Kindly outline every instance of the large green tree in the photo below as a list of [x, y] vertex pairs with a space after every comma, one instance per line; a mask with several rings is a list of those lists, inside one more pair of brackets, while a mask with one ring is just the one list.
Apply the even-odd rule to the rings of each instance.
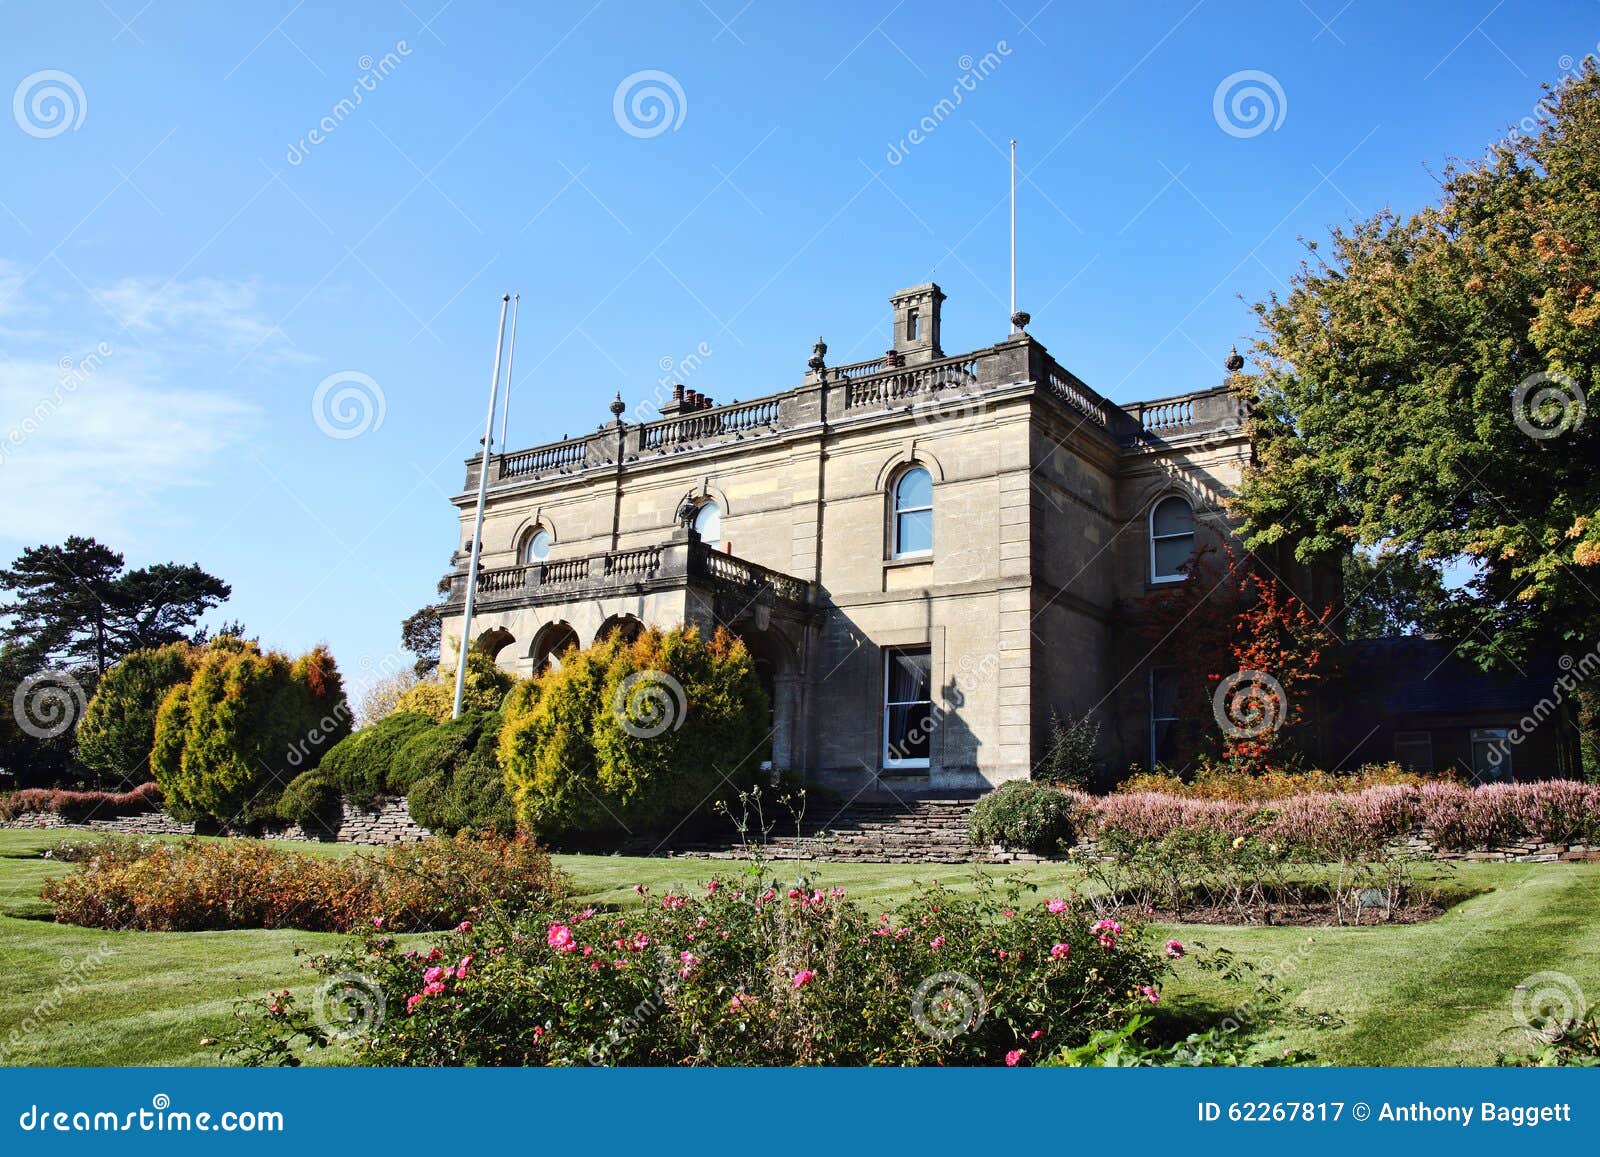
[[62, 544], [27, 548], [8, 568], [0, 569], [0, 590], [10, 593], [14, 600], [0, 605], [0, 612], [6, 619], [0, 638], [30, 657], [35, 668], [88, 663], [101, 676], [127, 652], [155, 648], [191, 637], [199, 617], [231, 595], [231, 586], [193, 564], [164, 563], [127, 570], [123, 555], [91, 538], [72, 536]]
[[[1257, 307], [1265, 332], [1256, 349], [1263, 373], [1249, 383], [1259, 458], [1237, 501], [1247, 544], [1258, 550], [1286, 541], [1301, 561], [1334, 560], [1361, 546], [1415, 575], [1456, 565], [1472, 576], [1428, 613], [1483, 666], [1505, 664], [1538, 645], [1592, 645], [1600, 636], [1600, 416], [1587, 413], [1600, 382], [1600, 76], [1593, 61], [1546, 96], [1536, 128], [1509, 136], [1481, 159], [1445, 170], [1440, 202], [1408, 217], [1386, 211], [1333, 234], [1326, 252], [1315, 246], [1286, 293]], [[1417, 577], [1411, 588], [1432, 594], [1437, 584]]]
[[76, 731], [77, 757], [84, 766], [95, 772], [102, 782], [127, 787], [150, 780], [150, 756], [154, 741], [158, 710], [173, 686], [188, 682], [201, 656], [200, 648], [180, 641], [158, 649], [133, 651], [101, 679], [87, 705]]

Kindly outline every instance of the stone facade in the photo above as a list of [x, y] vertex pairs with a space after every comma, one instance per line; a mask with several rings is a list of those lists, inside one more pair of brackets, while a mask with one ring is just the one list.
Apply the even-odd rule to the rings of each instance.
[[[1153, 591], [1151, 517], [1155, 503], [1177, 495], [1192, 513], [1196, 544], [1230, 532], [1221, 504], [1237, 485], [1250, 452], [1241, 404], [1227, 384], [1145, 403], [1114, 405], [1060, 366], [1034, 337], [1018, 330], [992, 346], [950, 357], [938, 345], [943, 292], [930, 283], [894, 294], [894, 343], [882, 359], [830, 368], [820, 341], [799, 386], [750, 401], [719, 406], [682, 387], [651, 421], [627, 422], [620, 399], [597, 433], [491, 457], [480, 569], [474, 594], [472, 642], [516, 674], [530, 674], [569, 645], [640, 625], [723, 624], [746, 638], [774, 695], [773, 763], [850, 794], [882, 786], [904, 791], [982, 790], [1021, 777], [1042, 757], [1051, 713], [1098, 715], [1107, 765], [1121, 768], [1150, 754], [1143, 650], [1120, 623], [1118, 608]], [[443, 620], [445, 664], [460, 645], [480, 459], [473, 458], [458, 496], [461, 532]], [[917, 468], [931, 478], [931, 552], [897, 551], [897, 486]], [[885, 704], [892, 682], [885, 669], [902, 650], [927, 668], [932, 701], [896, 716]], [[709, 543], [685, 525], [712, 503], [721, 522]], [[901, 720], [929, 719], [908, 745]]]

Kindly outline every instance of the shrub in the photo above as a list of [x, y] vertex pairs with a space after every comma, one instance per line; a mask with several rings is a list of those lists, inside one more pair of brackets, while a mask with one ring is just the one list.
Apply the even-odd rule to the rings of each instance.
[[330, 832], [336, 828], [341, 814], [341, 793], [338, 784], [324, 768], [319, 767], [301, 774], [289, 783], [276, 804], [276, 817], [288, 823], [297, 824], [308, 832]]
[[396, 776], [396, 760], [412, 739], [437, 728], [430, 716], [415, 712], [400, 712], [351, 733], [329, 749], [319, 766], [349, 799], [367, 802], [383, 794], [404, 792], [410, 781], [402, 783]]
[[406, 791], [423, 778], [441, 774], [448, 778], [455, 770], [464, 765], [475, 749], [479, 739], [485, 731], [492, 731], [497, 738], [502, 718], [499, 712], [466, 712], [458, 719], [428, 726], [411, 734], [396, 754], [389, 781], [397, 791]]
[[58, 922], [93, 927], [155, 931], [191, 931], [254, 928], [293, 928], [311, 931], [346, 931], [378, 920], [394, 931], [441, 929], [491, 908], [513, 913], [548, 903], [565, 890], [565, 882], [545, 851], [527, 840], [486, 835], [462, 836], [393, 847], [379, 857], [357, 855], [335, 858], [285, 851], [258, 841], [201, 842], [196, 840], [159, 844], [132, 852], [127, 844], [108, 842], [104, 854], [88, 854], [70, 874], [45, 882], [42, 893]]
[[[516, 681], [514, 676], [501, 670], [490, 657], [476, 650], [469, 650], [462, 708], [462, 712], [499, 710], [506, 695]], [[396, 698], [393, 710], [397, 712], [412, 712], [424, 714], [438, 722], [451, 720], [454, 703], [455, 674], [453, 669], [440, 669], [437, 678], [415, 684]]]
[[1011, 781], [978, 801], [969, 819], [969, 836], [974, 844], [1003, 846], [1043, 855], [1056, 853], [1076, 842], [1078, 825], [1085, 798], [1050, 787], [1023, 781]]
[[127, 655], [100, 680], [76, 730], [76, 753], [81, 764], [114, 783], [137, 784], [150, 778], [150, 754], [154, 745], [157, 713], [172, 687], [189, 680], [199, 660], [200, 648], [181, 642], [155, 649], [135, 651]]
[[1035, 771], [1034, 779], [1046, 783], [1086, 790], [1093, 784], [1097, 769], [1096, 750], [1101, 726], [1088, 715], [1063, 721], [1053, 710], [1046, 758]]
[[698, 809], [707, 815], [753, 783], [767, 744], [768, 702], [744, 643], [720, 628], [708, 642], [693, 627], [663, 633], [652, 628], [630, 643], [615, 638], [563, 656], [562, 665], [508, 696], [498, 754], [520, 823], [527, 830], [551, 839], [602, 838], [671, 826]]
[[[1079, 901], [1024, 899], [1021, 885], [962, 898], [936, 886], [924, 888], [891, 914], [868, 909], [835, 889], [781, 888], [752, 875], [730, 883], [711, 882], [699, 896], [669, 895], [617, 916], [559, 908], [515, 929], [480, 920], [428, 948], [406, 948], [372, 929], [312, 965], [327, 976], [361, 973], [388, 1011], [380, 1027], [357, 1019], [346, 1038], [358, 1062], [379, 1065], [879, 1065], [1032, 1063], [1118, 1025], [1156, 1001], [1167, 961], [1138, 927], [1100, 920]], [[278, 993], [241, 1013], [243, 1024], [228, 1053], [249, 1063], [299, 1063], [305, 1044], [329, 1044], [335, 1028]]]
[[112, 819], [161, 810], [162, 793], [155, 782], [147, 782], [127, 792], [75, 791], [56, 789], [30, 788], [0, 796], [0, 821], [9, 821], [23, 814], [48, 813], [59, 815], [67, 822], [80, 823], [96, 819]]
[[[411, 764], [408, 772], [416, 776], [408, 796], [408, 806], [414, 820], [435, 832], [454, 832], [465, 829], [491, 830], [510, 835], [515, 829], [515, 812], [505, 787], [498, 759], [498, 743], [502, 717], [500, 713], [480, 713], [462, 718], [476, 734], [470, 747], [456, 743], [425, 743], [426, 736], [420, 736], [407, 746], [405, 755]], [[436, 729], [441, 732], [451, 725], [445, 724]]]
[[349, 732], [348, 708], [333, 658], [321, 646], [293, 661], [279, 652], [262, 652], [257, 644], [225, 636], [207, 648], [190, 682], [172, 687], [158, 714], [151, 766], [173, 811], [183, 818], [209, 816], [227, 823], [248, 823], [271, 816], [283, 785], [300, 772], [314, 768], [323, 752]]
[[1426, 783], [1443, 781], [1442, 777], [1430, 777], [1408, 771], [1395, 763], [1369, 764], [1353, 772], [1334, 773], [1318, 770], [1274, 769], [1263, 773], [1254, 773], [1241, 767], [1219, 762], [1204, 762], [1189, 782], [1175, 775], [1156, 773], [1137, 773], [1126, 778], [1116, 789], [1120, 794], [1151, 792], [1186, 798], [1245, 801], [1270, 801], [1299, 795], [1333, 793], [1356, 793], [1378, 786], [1420, 786]]

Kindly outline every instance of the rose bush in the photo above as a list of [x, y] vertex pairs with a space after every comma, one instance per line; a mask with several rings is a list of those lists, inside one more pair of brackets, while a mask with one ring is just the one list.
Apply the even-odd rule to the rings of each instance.
[[[932, 885], [892, 912], [876, 912], [833, 889], [781, 885], [752, 874], [731, 882], [711, 881], [696, 895], [645, 896], [642, 907], [624, 912], [556, 908], [532, 921], [505, 921], [488, 911], [431, 945], [406, 948], [382, 929], [368, 928], [341, 951], [312, 961], [322, 974], [360, 984], [367, 1007], [384, 1008], [382, 1019], [349, 1025], [346, 1038], [361, 1063], [380, 1065], [793, 1065], [1030, 1064], [1154, 1006], [1173, 949], [1159, 949], [1133, 921], [1099, 918], [1077, 898], [1040, 899], [1019, 886], [962, 897]], [[283, 992], [241, 1010], [242, 1027], [228, 1052], [248, 1063], [298, 1063], [306, 1045], [332, 1044], [340, 1027], [300, 1010]]]

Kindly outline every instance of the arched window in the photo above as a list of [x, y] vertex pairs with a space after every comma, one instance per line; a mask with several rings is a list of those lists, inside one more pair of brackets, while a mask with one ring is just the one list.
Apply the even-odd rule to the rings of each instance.
[[917, 465], [904, 471], [895, 482], [893, 492], [891, 556], [896, 559], [931, 555], [933, 542], [932, 533], [933, 496], [931, 475], [925, 467]]
[[525, 565], [544, 562], [548, 556], [551, 543], [550, 537], [547, 531], [541, 527], [537, 527], [524, 539], [521, 562]]
[[721, 549], [723, 544], [721, 528], [721, 507], [714, 501], [705, 501], [697, 507], [693, 525], [703, 543], [713, 549]]
[[1193, 509], [1185, 499], [1171, 495], [1155, 504], [1150, 515], [1151, 582], [1183, 581], [1183, 569], [1193, 556], [1195, 548], [1195, 523]]

